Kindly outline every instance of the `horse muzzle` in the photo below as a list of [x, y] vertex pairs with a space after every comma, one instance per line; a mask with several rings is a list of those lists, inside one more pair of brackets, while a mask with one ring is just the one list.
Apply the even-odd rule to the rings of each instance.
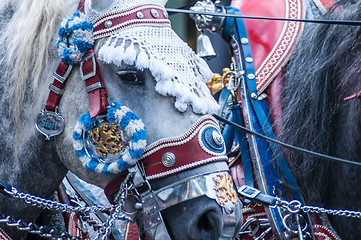
[[[210, 231], [204, 235], [213, 237], [210, 239], [234, 239], [242, 223], [241, 204], [227, 165], [228, 158], [225, 154], [225, 145], [216, 120], [210, 116], [204, 116], [197, 121], [190, 130], [180, 137], [162, 139], [148, 146], [144, 152], [140, 163], [128, 171], [134, 172], [133, 183], [135, 187], [135, 196], [129, 205], [138, 204], [139, 211], [126, 211], [133, 212], [132, 216], [136, 223], [141, 237], [147, 240], [155, 239], [160, 240], [172, 239], [172, 233], [167, 225], [162, 212], [167, 211], [176, 205], [183, 204], [202, 198], [206, 198], [217, 203], [210, 208], [202, 210], [203, 206], [199, 206], [199, 216], [190, 216], [190, 221], [194, 225], [187, 228], [187, 234], [190, 235], [189, 239], [196, 239], [199, 232]], [[111, 189], [115, 190], [112, 183], [105, 188], [106, 195], [111, 198], [109, 193]], [[205, 223], [210, 225], [202, 228]]]

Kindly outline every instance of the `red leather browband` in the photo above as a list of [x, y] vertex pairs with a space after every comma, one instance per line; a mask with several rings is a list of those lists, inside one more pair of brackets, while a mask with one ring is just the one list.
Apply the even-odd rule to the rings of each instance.
[[164, 7], [156, 5], [148, 4], [135, 7], [121, 11], [115, 11], [107, 13], [103, 15], [98, 18], [93, 22], [94, 26], [94, 39], [97, 39], [109, 36], [121, 30], [130, 27], [147, 25], [145, 26], [170, 26], [170, 22], [168, 19], [168, 14]]

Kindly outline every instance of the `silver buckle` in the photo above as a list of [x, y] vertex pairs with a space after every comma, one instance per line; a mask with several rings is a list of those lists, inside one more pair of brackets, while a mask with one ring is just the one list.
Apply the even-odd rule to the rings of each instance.
[[[81, 79], [84, 81], [96, 75], [96, 63], [94, 53], [90, 53], [92, 54], [87, 55], [84, 60], [80, 63], [81, 67], [80, 65], [80, 71]], [[93, 71], [85, 75], [84, 76], [83, 69], [83, 64], [84, 62], [89, 60], [90, 58], [92, 59]]]
[[64, 93], [64, 89], [61, 89], [52, 84], [50, 84], [49, 87], [50, 90], [55, 93], [59, 95], [62, 95]]
[[53, 79], [54, 78], [63, 84], [67, 78], [68, 78], [72, 70], [73, 66], [74, 65], [69, 65], [64, 75], [62, 76], [58, 74], [55, 72], [54, 71], [52, 77], [53, 75]]
[[94, 90], [101, 88], [105, 88], [105, 87], [104, 83], [100, 82], [97, 82], [93, 84], [86, 87], [86, 90], [88, 93]]
[[255, 197], [261, 193], [261, 191], [255, 188], [245, 185], [242, 186], [238, 189], [238, 193], [245, 197], [250, 199], [254, 199]]

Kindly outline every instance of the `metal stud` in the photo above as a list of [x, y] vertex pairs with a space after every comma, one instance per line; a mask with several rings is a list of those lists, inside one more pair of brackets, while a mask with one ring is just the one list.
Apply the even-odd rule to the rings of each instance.
[[113, 24], [112, 21], [108, 20], [104, 23], [104, 25], [107, 29], [108, 28], [112, 27]]
[[255, 100], [257, 99], [257, 94], [253, 92], [252, 94], [251, 92], [251, 98]]
[[159, 14], [157, 10], [155, 9], [151, 9], [151, 14], [154, 18], [158, 18], [159, 16]]
[[253, 74], [249, 74], [247, 75], [248, 79], [252, 80], [255, 79], [255, 75]]
[[171, 167], [175, 164], [176, 160], [176, 156], [172, 153], [170, 152], [165, 153], [162, 157], [162, 164], [166, 167]]
[[217, 144], [219, 146], [221, 146], [222, 145], [224, 141], [222, 135], [217, 131], [213, 131], [212, 133], [212, 137], [216, 145]]
[[168, 14], [167, 11], [163, 11], [163, 16], [166, 18], [168, 18]]
[[253, 62], [253, 58], [249, 57], [248, 56], [245, 60], [247, 61], [245, 62], [252, 63]]
[[143, 19], [144, 18], [144, 14], [143, 13], [139, 11], [140, 12], [136, 12], [138, 13], [136, 14], [139, 19]]
[[244, 44], [248, 44], [249, 40], [246, 38], [241, 38], [241, 43]]

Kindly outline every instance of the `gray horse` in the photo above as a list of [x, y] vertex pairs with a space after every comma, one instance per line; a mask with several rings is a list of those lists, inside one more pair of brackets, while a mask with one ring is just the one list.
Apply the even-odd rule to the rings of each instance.
[[[75, 152], [73, 146], [73, 131], [79, 117], [88, 111], [88, 97], [77, 66], [74, 67], [59, 105], [60, 112], [65, 120], [65, 129], [60, 135], [53, 137], [48, 141], [35, 129], [34, 122], [38, 114], [43, 108], [49, 93], [48, 86], [52, 81], [50, 73], [56, 68], [59, 61], [55, 48], [56, 42], [55, 34], [61, 19], [74, 13], [79, 2], [75, 0], [29, 1], [1, 1], [0, 6], [1, 61], [0, 70], [0, 110], [2, 114], [0, 131], [2, 136], [0, 140], [0, 180], [9, 183], [20, 191], [47, 198], [56, 190], [68, 170], [73, 172], [82, 179], [103, 188], [118, 175], [93, 172], [85, 169]], [[204, 61], [198, 58], [191, 49], [175, 35], [169, 26], [147, 26], [143, 25], [130, 28], [97, 41], [94, 48], [99, 58], [99, 63], [108, 91], [109, 100], [118, 102], [130, 108], [143, 120], [147, 134], [147, 142], [151, 143], [161, 139], [183, 135], [202, 115], [215, 113], [218, 107], [203, 83], [212, 76]], [[220, 239], [224, 222], [222, 209], [216, 201], [206, 197], [202, 197], [178, 204], [176, 208], [169, 208], [163, 213], [173, 239]], [[148, 1], [106, 0], [100, 1], [85, 1], [85, 12], [87, 19], [92, 20], [109, 11], [121, 11], [132, 5], [153, 3], [162, 7], [167, 1]], [[16, 199], [7, 198], [0, 195], [0, 212], [28, 222], [36, 219], [41, 210]], [[178, 173], [170, 178], [159, 179], [153, 184], [159, 189], [176, 180], [201, 174], [201, 169], [193, 168], [190, 173]], [[25, 238], [27, 234], [1, 224], [1, 228], [14, 239]], [[217, 172], [216, 167], [204, 165], [202, 171]], [[239, 219], [231, 227], [234, 235], [241, 223]], [[226, 170], [225, 161], [213, 163], [220, 165]], [[239, 217], [239, 203], [235, 208]]]

